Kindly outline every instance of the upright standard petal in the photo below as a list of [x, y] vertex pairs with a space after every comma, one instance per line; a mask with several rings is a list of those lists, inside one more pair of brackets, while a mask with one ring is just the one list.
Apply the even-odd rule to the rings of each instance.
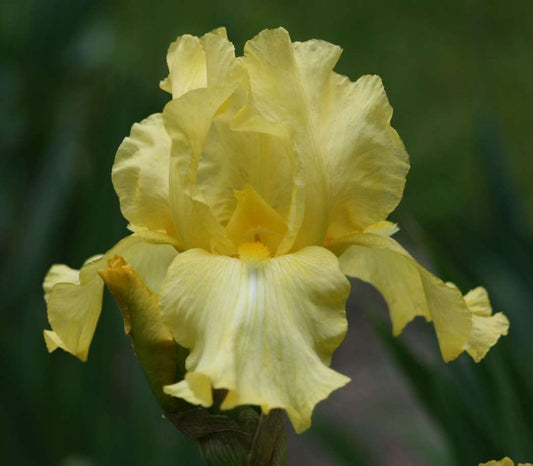
[[364, 76], [352, 83], [348, 78], [332, 73], [328, 88], [323, 94], [323, 103], [320, 116], [321, 126], [321, 142], [327, 155], [328, 178], [330, 195], [330, 222], [327, 236], [332, 239], [367, 227], [385, 219], [395, 208], [402, 198], [406, 175], [409, 169], [408, 155], [400, 138], [390, 124], [392, 112], [380, 78], [376, 76]]
[[177, 98], [191, 90], [206, 87], [207, 82], [206, 73], [206, 61], [205, 52], [198, 37], [187, 34], [178, 37], [175, 42], [171, 43], [167, 55], [167, 63], [169, 70], [169, 76], [160, 82], [160, 87], [164, 90], [172, 94], [172, 98]]
[[139, 123], [133, 125], [130, 136], [124, 139], [117, 152], [112, 170], [112, 182], [120, 202], [121, 210], [124, 217], [136, 228], [144, 228], [155, 232], [162, 231], [166, 234], [172, 236], [176, 234], [169, 203], [169, 168], [171, 145], [171, 141], [164, 127], [161, 114], [154, 114]]
[[181, 35], [170, 45], [167, 55], [167, 62], [169, 70], [169, 76], [160, 83], [162, 89], [172, 94], [174, 100], [192, 90], [203, 88], [213, 84], [222, 85], [222, 80], [233, 72], [232, 67], [235, 60], [235, 52], [233, 44], [228, 41], [225, 28], [219, 28], [206, 34], [200, 38], [189, 35]]
[[397, 243], [393, 239], [373, 234], [367, 233], [352, 236], [344, 241], [352, 243], [339, 257], [341, 270], [348, 275], [358, 278], [375, 286], [383, 296], [389, 307], [394, 334], [398, 335], [407, 323], [417, 316], [423, 316], [429, 321], [433, 321], [443, 359], [449, 361], [454, 359], [465, 350], [465, 345], [472, 332], [472, 315], [459, 291], [447, 285], [422, 267]]
[[334, 238], [359, 230], [385, 219], [401, 200], [407, 172], [409, 168], [408, 157], [401, 140], [390, 124], [392, 112], [380, 78], [376, 76], [364, 76], [354, 82], [332, 71], [341, 53], [340, 47], [320, 40], [293, 43], [295, 58], [306, 93], [309, 97], [311, 117], [318, 132], [318, 141], [326, 170], [329, 196], [329, 225], [327, 237]]
[[103, 287], [103, 282], [97, 271], [106, 267], [108, 260], [117, 254], [124, 256], [140, 275], [149, 288], [157, 293], [168, 266], [178, 252], [171, 246], [145, 243], [143, 239], [132, 235], [122, 240], [104, 255], [92, 260], [87, 261], [78, 273], [73, 269], [67, 270], [65, 265], [53, 265], [43, 283], [47, 304], [48, 320], [53, 330], [44, 330], [45, 341], [50, 352], [60, 347], [85, 362], [101, 310]]
[[[250, 77], [251, 95], [247, 105], [238, 116], [239, 125], [262, 132], [264, 125], [263, 120], [273, 123], [285, 124], [290, 128], [296, 154], [303, 169], [306, 187], [305, 214], [301, 228], [294, 244], [293, 251], [309, 245], [323, 244], [328, 224], [328, 210], [329, 196], [327, 180], [327, 165], [319, 137], [319, 122], [312, 116], [316, 114], [316, 101], [306, 73], [310, 70], [300, 68], [289, 36], [286, 30], [281, 28], [274, 30], [265, 30], [246, 43], [244, 53], [243, 61]], [[330, 72], [340, 51], [338, 47], [325, 54], [320, 55], [323, 60], [317, 60], [313, 69], [313, 78], [319, 80]], [[259, 122], [259, 126], [255, 129], [253, 122]]]
[[238, 405], [250, 404], [259, 405], [265, 413], [274, 408], [285, 408], [297, 432], [301, 432], [309, 427], [311, 414], [316, 403], [328, 396], [330, 392], [348, 382], [347, 378], [328, 368], [332, 353], [342, 340], [346, 331], [344, 304], [349, 292], [349, 283], [339, 269], [336, 257], [327, 250], [317, 247], [307, 247], [295, 253], [269, 259], [263, 256], [254, 261], [249, 255], [246, 260], [213, 255], [197, 248], [178, 255], [170, 267], [159, 295], [163, 318], [179, 344], [192, 350], [186, 362], [187, 373], [185, 380], [166, 388], [166, 393], [183, 398], [192, 403], [208, 406], [212, 403], [211, 388], [228, 390], [221, 409], [230, 409]]
[[163, 116], [166, 129], [172, 141], [171, 158], [169, 168], [170, 191], [169, 200], [174, 221], [183, 249], [198, 247], [208, 250], [213, 250], [213, 241], [224, 243], [225, 232], [223, 226], [216, 219], [198, 188], [197, 183], [197, 169], [204, 142], [210, 127], [212, 118], [225, 101], [231, 94], [232, 89], [199, 89], [169, 103], [164, 109]]
[[208, 250], [232, 255], [235, 248], [227, 237], [224, 228], [215, 216], [198, 185], [198, 168], [204, 145], [215, 115], [224, 112], [228, 101], [240, 84], [243, 75], [235, 74], [232, 83], [225, 86], [213, 86], [208, 88], [195, 90], [167, 104], [163, 113], [165, 127], [172, 141], [170, 165], [169, 169], [170, 193], [169, 201], [181, 248], [186, 249], [198, 247]]
[[[270, 134], [263, 132], [237, 130], [232, 127], [233, 119], [231, 113], [227, 112], [215, 118], [206, 139], [199, 163], [198, 174], [198, 186], [219, 222], [226, 226], [235, 215], [235, 211], [243, 196], [236, 193], [253, 191], [281, 218], [284, 225], [282, 233], [275, 225], [268, 224], [268, 216], [264, 217], [261, 227], [266, 231], [274, 231], [281, 234], [277, 239], [277, 244], [273, 250], [276, 254], [283, 254], [291, 247], [300, 226], [303, 213], [303, 206], [300, 201], [303, 194], [303, 183], [290, 138], [286, 132], [281, 134]], [[284, 244], [277, 250], [282, 240]]]
[[[247, 106], [238, 117], [239, 124], [245, 126], [245, 122], [261, 121], [257, 115], [270, 122], [287, 123], [292, 130], [297, 155], [303, 165], [307, 186], [313, 186], [306, 193], [305, 216], [295, 248], [311, 244], [321, 244], [326, 236], [331, 239], [359, 230], [384, 219], [394, 209], [401, 199], [409, 165], [407, 153], [397, 133], [390, 125], [392, 111], [378, 76], [364, 76], [354, 83], [332, 71], [341, 53], [340, 47], [318, 40], [291, 43], [287, 31], [280, 29], [271, 31], [264, 31], [247, 43], [243, 60], [250, 75], [251, 95]], [[247, 126], [250, 130], [254, 126], [249, 122]]]

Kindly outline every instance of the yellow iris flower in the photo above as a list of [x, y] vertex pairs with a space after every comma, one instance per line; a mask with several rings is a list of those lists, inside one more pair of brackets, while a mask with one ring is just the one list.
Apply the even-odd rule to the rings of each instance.
[[163, 111], [136, 124], [118, 149], [111, 178], [132, 233], [104, 255], [88, 260], [79, 271], [55, 264], [43, 281], [51, 329], [44, 332], [48, 350], [60, 347], [85, 361], [100, 312], [104, 281], [98, 273], [118, 254], [142, 280], [131, 280], [148, 288], [137, 294], [157, 308], [168, 334], [189, 351], [185, 379], [164, 387], [166, 393], [206, 407], [213, 403], [212, 388], [228, 390], [221, 409], [247, 404], [259, 405], [265, 413], [274, 408], [284, 408], [298, 433], [309, 427], [313, 406], [350, 380], [329, 367], [332, 354], [346, 334], [345, 303], [351, 289], [345, 274], [369, 282], [381, 292], [389, 306], [394, 335], [417, 315], [433, 322], [444, 361], [452, 360], [465, 350], [478, 362], [509, 327], [504, 314], [493, 314], [485, 290], [479, 287], [464, 296], [451, 284], [445, 284], [418, 264], [391, 236], [398, 229], [386, 219], [400, 201], [410, 162], [401, 140], [390, 124], [392, 112], [379, 76], [363, 76], [355, 82], [333, 71], [342, 49], [325, 41], [292, 42], [285, 29], [265, 30], [246, 43], [243, 57], [237, 57], [222, 28], [198, 38], [188, 35], [178, 37], [168, 50], [169, 75], [160, 85], [173, 96]]
[[[515, 466], [515, 464], [510, 458], [506, 457], [501, 460], [492, 460], [485, 463], [481, 463], [477, 466]], [[517, 466], [533, 466], [531, 463], [518, 463]]]

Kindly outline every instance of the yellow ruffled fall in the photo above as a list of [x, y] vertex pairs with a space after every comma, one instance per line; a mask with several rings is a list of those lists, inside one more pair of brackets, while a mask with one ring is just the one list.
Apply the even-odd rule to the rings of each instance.
[[[392, 112], [379, 76], [364, 76], [353, 82], [333, 71], [342, 49], [323, 41], [293, 42], [283, 28], [263, 31], [246, 43], [243, 57], [237, 57], [222, 28], [198, 38], [185, 34], [171, 44], [167, 57], [169, 76], [160, 83], [172, 98], [162, 111], [136, 124], [118, 149], [111, 178], [132, 233], [104, 255], [88, 260], [79, 271], [57, 264], [50, 269], [44, 284], [51, 330], [44, 331], [48, 350], [60, 347], [85, 361], [99, 316], [104, 282], [98, 273], [117, 255], [141, 277], [139, 296], [148, 296], [152, 314], [156, 304], [168, 334], [189, 351], [185, 378], [165, 386], [164, 392], [202, 406], [212, 405], [212, 388], [228, 390], [221, 409], [247, 404], [259, 405], [265, 413], [274, 408], [284, 408], [298, 433], [309, 427], [314, 405], [350, 380], [329, 367], [332, 354], [346, 334], [345, 303], [350, 289], [346, 274], [370, 282], [382, 293], [389, 306], [394, 335], [417, 315], [433, 322], [444, 361], [451, 361], [465, 350], [478, 362], [508, 329], [508, 320], [500, 313], [493, 316], [486, 292], [480, 287], [463, 296], [453, 285], [444, 283], [422, 267], [390, 236], [398, 229], [386, 219], [401, 199], [409, 163], [403, 144], [390, 123]], [[101, 274], [115, 281], [128, 274]], [[139, 282], [130, 279], [129, 288]]]

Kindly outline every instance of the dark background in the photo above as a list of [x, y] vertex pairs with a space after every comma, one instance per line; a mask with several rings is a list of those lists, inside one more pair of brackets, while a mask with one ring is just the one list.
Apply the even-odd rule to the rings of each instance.
[[157, 85], [167, 73], [165, 59], [167, 45], [183, 32], [199, 35], [223, 24], [241, 54], [244, 42], [265, 27], [286, 26], [295, 41], [318, 37], [342, 46], [345, 50], [336, 70], [354, 79], [365, 73], [380, 74], [395, 110], [393, 121], [410, 154], [412, 166], [403, 202], [391, 218], [403, 228], [398, 237], [418, 259], [444, 279], [454, 281], [465, 291], [480, 283], [489, 289], [494, 308], [508, 314], [512, 330], [479, 365], [464, 356], [446, 366], [439, 357], [431, 325], [416, 321], [399, 339], [392, 339], [384, 302], [369, 286], [356, 282], [348, 308], [350, 331], [334, 360], [334, 367], [352, 378], [353, 382], [318, 407], [311, 430], [298, 437], [288, 429], [291, 465], [419, 465], [466, 466], [507, 455], [521, 461], [533, 461], [533, 277], [531, 272], [533, 221], [533, 84], [533, 2], [480, 0], [439, 2], [401, 1], [226, 1], [222, 2], [122, 0], [111, 2], [63, 0], [4, 0], [0, 6], [1, 61], [0, 76], [1, 186], [0, 209], [1, 286], [0, 343], [1, 358], [0, 433], [2, 464], [78, 466], [103, 465], [200, 465], [196, 446], [163, 420], [133, 356], [116, 307], [108, 295], [87, 364], [60, 351], [48, 356], [41, 333], [47, 324], [40, 282], [51, 263], [62, 262], [77, 267], [92, 254], [105, 251], [127, 233], [109, 177], [115, 151], [133, 123], [161, 109], [169, 97]]

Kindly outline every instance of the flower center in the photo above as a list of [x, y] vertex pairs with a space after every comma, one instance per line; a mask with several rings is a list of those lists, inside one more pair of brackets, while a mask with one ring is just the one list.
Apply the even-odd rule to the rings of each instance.
[[258, 241], [248, 242], [241, 244], [238, 248], [238, 255], [240, 259], [246, 262], [253, 263], [257, 263], [263, 261], [271, 256], [271, 252], [269, 248], [263, 243]]

